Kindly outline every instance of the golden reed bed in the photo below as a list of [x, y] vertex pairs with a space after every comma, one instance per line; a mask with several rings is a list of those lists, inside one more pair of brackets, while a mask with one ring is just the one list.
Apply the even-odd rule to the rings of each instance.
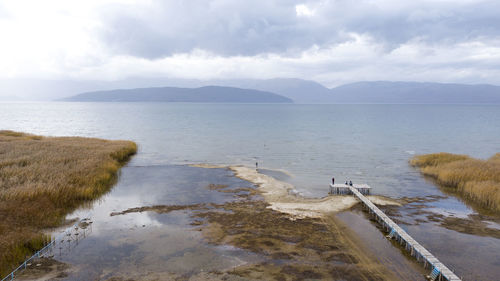
[[433, 178], [440, 184], [454, 189], [466, 199], [470, 200], [489, 210], [496, 212], [500, 212], [500, 153], [495, 154], [494, 156], [486, 160], [475, 159], [465, 155], [459, 155], [447, 153], [437, 153], [415, 156], [410, 162], [411, 165], [419, 168], [422, 173]]
[[0, 275], [6, 274], [28, 256], [43, 246], [48, 237], [42, 233], [44, 229], [60, 226], [64, 221], [66, 215], [83, 204], [98, 198], [109, 190], [116, 180], [118, 170], [137, 150], [136, 143], [129, 141], [111, 141], [91, 138], [73, 137], [44, 137], [9, 131], [0, 131]]

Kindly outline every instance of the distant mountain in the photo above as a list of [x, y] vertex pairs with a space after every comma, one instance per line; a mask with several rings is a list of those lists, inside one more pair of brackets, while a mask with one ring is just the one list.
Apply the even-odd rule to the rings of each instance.
[[325, 100], [329, 94], [329, 89], [316, 82], [306, 80], [290, 78], [281, 78], [264, 80], [262, 79], [229, 79], [207, 80], [163, 78], [129, 78], [121, 80], [111, 81], [79, 80], [53, 80], [31, 79], [0, 79], [0, 100], [5, 95], [17, 95], [21, 100], [41, 101], [61, 99], [72, 96], [76, 93], [81, 93], [119, 89], [147, 88], [154, 87], [166, 87], [194, 88], [206, 86], [216, 86], [233, 87], [247, 89], [252, 89], [275, 93], [279, 95], [286, 96], [299, 103], [321, 102]]
[[450, 103], [491, 103], [500, 104], [500, 87], [491, 85], [477, 85], [407, 82], [392, 82], [388, 81], [360, 82], [352, 83], [329, 89], [318, 83], [313, 81], [291, 78], [281, 78], [264, 80], [256, 79], [206, 80], [163, 78], [132, 78], [114, 81], [58, 80], [0, 79], [0, 100], [51, 100], [65, 98], [76, 93], [124, 89], [160, 87], [166, 86], [184, 88], [192, 88], [208, 86], [234, 87], [244, 89], [251, 89], [273, 93], [291, 99], [296, 103], [439, 103], [443, 104]]
[[0, 99], [5, 96], [9, 99], [13, 99], [7, 96], [15, 96], [17, 100], [36, 101], [47, 101], [61, 99], [80, 93], [96, 91], [101, 91], [119, 89], [126, 89], [170, 86], [175, 87], [186, 87], [188, 88], [206, 86], [199, 84], [199, 80], [176, 79], [160, 78], [133, 78], [121, 80], [111, 81], [83, 80], [55, 80], [33, 79], [28, 78], [24, 79], [0, 79]]
[[435, 83], [401, 82], [378, 81], [374, 82], [360, 82], [343, 85], [330, 90], [331, 95], [328, 100], [323, 101], [329, 103], [407, 103], [414, 104], [418, 103], [431, 104], [486, 104], [491, 103], [496, 104], [500, 104], [500, 86], [486, 85], [476, 85], [454, 84]]
[[491, 85], [477, 85], [434, 83], [406, 82], [377, 81], [371, 82], [358, 82], [339, 86], [335, 88], [329, 89], [318, 83], [312, 81], [299, 79], [290, 79], [278, 78], [280, 79], [258, 80], [245, 79], [233, 80], [212, 80], [211, 83], [218, 85], [224, 85], [268, 91], [290, 98], [296, 103], [407, 103], [414, 104], [419, 103], [430, 104], [434, 103], [443, 104], [450, 104], [454, 103], [463, 104], [479, 103], [480, 104], [491, 103], [500, 104], [500, 87]]
[[64, 101], [94, 102], [182, 102], [235, 103], [293, 103], [291, 99], [270, 92], [248, 89], [244, 89], [231, 87], [211, 86], [204, 86], [206, 87], [194, 88], [160, 87], [150, 88], [124, 89], [90, 92], [80, 94], [67, 98], [61, 99]]
[[213, 85], [230, 86], [242, 88], [253, 89], [272, 92], [289, 98], [298, 103], [320, 103], [329, 101], [332, 95], [329, 89], [322, 85], [314, 81], [291, 78], [277, 78], [275, 79], [269, 79], [265, 80], [255, 79], [216, 80], [210, 80], [205, 82]]

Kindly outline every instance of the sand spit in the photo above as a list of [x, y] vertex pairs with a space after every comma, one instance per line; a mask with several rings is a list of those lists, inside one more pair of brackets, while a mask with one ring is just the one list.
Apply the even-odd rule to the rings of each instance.
[[[205, 188], [214, 192], [234, 193], [234, 200], [220, 204], [206, 202], [193, 205], [162, 205], [138, 207], [114, 213], [110, 215], [126, 215], [130, 213], [151, 211], [164, 214], [174, 211], [189, 210], [190, 224], [196, 233], [200, 233], [209, 244], [224, 247], [228, 246], [243, 250], [254, 257], [250, 260], [241, 260], [241, 264], [234, 264], [227, 268], [213, 270], [198, 274], [194, 272], [183, 275], [181, 280], [362, 280], [400, 280], [394, 274], [358, 241], [355, 235], [331, 213], [355, 205], [357, 201], [351, 196], [334, 196], [316, 199], [304, 198], [295, 194], [292, 185], [277, 180], [272, 177], [261, 174], [253, 169], [239, 166], [229, 167], [202, 165], [203, 168], [227, 168], [238, 177], [256, 184], [251, 187], [233, 187], [218, 183], [208, 184]], [[152, 275], [136, 280], [153, 280], [157, 278], [164, 280], [179, 280], [175, 272], [168, 272], [156, 272]], [[126, 273], [131, 269], [127, 267], [127, 272], [121, 271], [116, 273], [110, 281], [127, 280], [132, 276]], [[197, 258], [191, 262], [208, 257], [196, 254]], [[175, 264], [177, 257], [169, 262]], [[140, 273], [140, 268], [132, 269]]]
[[[291, 215], [291, 219], [314, 218], [319, 218], [323, 217], [327, 214], [342, 211], [350, 208], [359, 202], [354, 196], [329, 196], [321, 198], [304, 198], [294, 192], [294, 188], [291, 184], [276, 180], [272, 177], [262, 174], [252, 168], [241, 166], [229, 166], [228, 168], [232, 170], [236, 176], [240, 178], [256, 184], [271, 209]], [[376, 204], [383, 205], [400, 205], [399, 203], [391, 199], [378, 196], [369, 196], [370, 200]]]
[[[230, 166], [203, 164], [189, 165], [193, 167], [210, 168], [227, 168], [233, 171], [236, 177], [254, 183], [258, 188], [265, 200], [269, 204], [269, 208], [273, 210], [288, 214], [291, 219], [316, 218], [321, 218], [328, 214], [347, 210], [355, 205], [359, 202], [354, 196], [328, 196], [321, 198], [306, 198], [299, 195], [295, 192], [293, 185], [278, 180], [270, 176], [259, 173], [256, 169], [243, 166]], [[376, 204], [381, 205], [393, 205], [400, 206], [400, 203], [392, 199], [379, 196], [369, 196], [370, 200]]]

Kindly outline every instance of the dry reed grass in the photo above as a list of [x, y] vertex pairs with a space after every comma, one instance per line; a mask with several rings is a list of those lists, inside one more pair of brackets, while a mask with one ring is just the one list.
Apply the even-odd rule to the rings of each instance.
[[440, 184], [453, 188], [466, 199], [470, 200], [489, 210], [496, 212], [500, 212], [500, 152], [489, 159], [485, 160], [475, 159], [465, 155], [458, 155], [447, 153], [437, 153], [415, 156], [410, 162], [411, 165], [419, 168], [422, 173], [433, 178]]
[[9, 131], [0, 131], [0, 275], [5, 274], [37, 249], [41, 248], [48, 238], [42, 233], [43, 229], [60, 226], [64, 221], [65, 215], [84, 203], [98, 198], [110, 189], [116, 178], [118, 170], [137, 150], [136, 144], [129, 141], [111, 141], [91, 138], [71, 137], [44, 137]]

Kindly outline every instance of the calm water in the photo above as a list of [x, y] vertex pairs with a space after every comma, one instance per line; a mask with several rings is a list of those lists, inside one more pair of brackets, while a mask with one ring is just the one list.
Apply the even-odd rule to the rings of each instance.
[[[186, 205], [202, 203], [222, 203], [232, 200], [233, 195], [209, 190], [205, 187], [211, 183], [228, 185], [228, 189], [243, 187], [252, 187], [249, 183], [234, 177], [230, 171], [225, 169], [207, 169], [184, 166], [160, 165], [156, 166], [127, 166], [122, 169], [120, 180], [113, 190], [102, 198], [90, 211], [93, 222], [90, 235], [78, 241], [78, 246], [66, 244], [60, 252], [55, 252], [56, 259], [73, 265], [72, 272], [65, 280], [106, 280], [112, 277], [121, 277], [125, 280], [143, 280], [146, 276], [153, 280], [148, 274], [154, 272], [160, 280], [167, 280], [173, 273], [178, 276], [194, 274], [204, 271], [223, 270], [248, 262], [258, 262], [260, 257], [237, 248], [226, 246], [214, 246], [207, 243], [200, 232], [196, 230], [197, 226], [189, 225], [193, 221], [190, 215], [192, 211], [182, 210], [161, 214], [154, 212], [137, 212], [124, 215], [110, 216], [111, 212], [118, 212], [134, 207], [161, 205]], [[89, 210], [80, 210], [71, 215], [75, 217], [83, 217]]]
[[[415, 154], [443, 151], [468, 154], [481, 158], [487, 158], [500, 151], [500, 106], [496, 105], [293, 105], [258, 104], [182, 104], [154, 103], [0, 103], [0, 128], [54, 136], [84, 136], [114, 139], [131, 139], [139, 144], [140, 150], [130, 163], [131, 167], [170, 166], [192, 163], [237, 164], [255, 165], [256, 160], [262, 168], [286, 170], [290, 175], [285, 179], [294, 183], [298, 191], [307, 196], [324, 196], [332, 174], [339, 181], [349, 180], [371, 184], [375, 193], [394, 197], [444, 195], [433, 184], [423, 179], [417, 171], [408, 166], [408, 160]], [[490, 253], [500, 253], [500, 243], [498, 239], [462, 234], [430, 224], [405, 228], [418, 240], [446, 264], [463, 275], [472, 276], [478, 280], [488, 280], [499, 273], [499, 256]], [[452, 197], [432, 203], [434, 209], [447, 214], [462, 216], [473, 213], [471, 209]], [[465, 257], [457, 257], [456, 248], [467, 249]], [[479, 261], [473, 267], [468, 264], [470, 258]], [[137, 200], [132, 189], [127, 195]], [[122, 177], [132, 173], [125, 169]], [[443, 247], [443, 243], [452, 247]]]
[[350, 178], [355, 182], [366, 182], [376, 189], [376, 193], [394, 196], [407, 196], [422, 195], [423, 189], [427, 192], [434, 192], [407, 163], [413, 154], [441, 151], [464, 153], [483, 158], [489, 157], [500, 150], [500, 106], [426, 105], [303, 105], [259, 104], [193, 104], [139, 103], [0, 103], [0, 128], [31, 132], [36, 134], [66, 136], [74, 135], [118, 139], [132, 139], [140, 145], [140, 152], [133, 160], [133, 165], [202, 163], [239, 164], [255, 165], [258, 160], [260, 168], [285, 169], [291, 173], [298, 190], [307, 195], [324, 195], [332, 174], [339, 182]]

